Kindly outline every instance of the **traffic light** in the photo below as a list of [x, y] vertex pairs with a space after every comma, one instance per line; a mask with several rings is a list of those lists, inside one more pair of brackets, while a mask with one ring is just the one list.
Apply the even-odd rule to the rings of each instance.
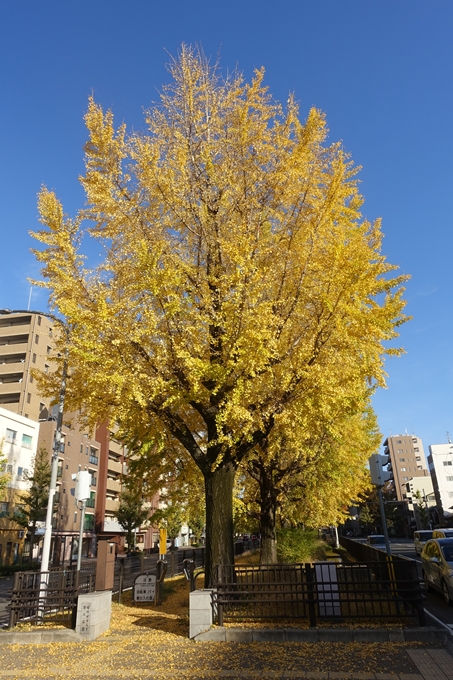
[[372, 483], [376, 486], [381, 487], [385, 485], [392, 477], [392, 468], [390, 462], [390, 455], [374, 454], [369, 458], [369, 463]]

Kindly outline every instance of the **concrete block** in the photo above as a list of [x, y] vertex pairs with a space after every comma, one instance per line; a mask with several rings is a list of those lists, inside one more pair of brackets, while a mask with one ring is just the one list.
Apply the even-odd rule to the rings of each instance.
[[189, 638], [193, 638], [209, 630], [213, 623], [212, 600], [212, 589], [204, 589], [191, 592], [189, 596]]
[[330, 629], [326, 629], [318, 628], [318, 639], [321, 643], [322, 641], [331, 642], [353, 642], [353, 630]]
[[226, 630], [223, 626], [218, 628], [213, 628], [196, 636], [195, 639], [196, 642], [210, 641], [213, 642], [226, 642]]
[[389, 642], [389, 630], [357, 629], [359, 630], [353, 630], [353, 637], [354, 641], [359, 642]]
[[101, 591], [92, 593], [83, 594], [78, 596], [76, 626], [75, 631], [85, 640], [93, 640], [110, 628], [111, 606], [112, 591]]
[[29, 632], [19, 633], [19, 632], [14, 635], [14, 644], [41, 644], [42, 640], [42, 632]]
[[403, 629], [404, 641], [419, 641], [437, 644], [441, 644], [446, 642], [449, 636], [449, 635], [445, 629], [430, 627], [425, 627], [421, 628], [407, 628]]
[[318, 632], [315, 628], [309, 629], [305, 629], [289, 628], [285, 630], [285, 634], [287, 642], [318, 642]]
[[250, 629], [246, 630], [241, 629], [227, 628], [226, 631], [226, 642], [230, 642], [251, 643], [253, 640], [253, 630]]
[[281, 629], [256, 629], [252, 631], [253, 635], [253, 642], [286, 642], [285, 629]]

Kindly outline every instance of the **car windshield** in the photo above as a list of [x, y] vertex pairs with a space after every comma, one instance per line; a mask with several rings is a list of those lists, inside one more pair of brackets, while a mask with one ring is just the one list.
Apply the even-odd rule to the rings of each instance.
[[442, 551], [445, 558], [447, 562], [453, 562], [453, 545], [442, 546]]
[[370, 536], [368, 540], [370, 544], [381, 544], [385, 542], [384, 540], [384, 536]]
[[447, 530], [448, 531], [444, 531], [444, 535], [449, 538], [453, 537], [453, 530], [449, 531]]
[[431, 531], [421, 531], [415, 536], [418, 536], [419, 539], [423, 541], [429, 540], [433, 536], [433, 532]]

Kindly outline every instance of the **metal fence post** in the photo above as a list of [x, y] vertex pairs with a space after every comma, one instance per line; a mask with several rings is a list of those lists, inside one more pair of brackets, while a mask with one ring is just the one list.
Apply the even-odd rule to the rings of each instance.
[[314, 570], [310, 563], [306, 563], [305, 566], [307, 585], [308, 602], [309, 618], [310, 627], [315, 627], [316, 625], [315, 595]]

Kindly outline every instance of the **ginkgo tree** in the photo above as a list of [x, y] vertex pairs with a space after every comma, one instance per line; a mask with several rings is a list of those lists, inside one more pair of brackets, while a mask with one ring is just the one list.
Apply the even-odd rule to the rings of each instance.
[[[159, 102], [146, 113], [147, 131], [128, 133], [124, 123], [116, 129], [112, 113], [90, 99], [85, 119], [89, 136], [85, 149], [86, 172], [80, 181], [86, 193], [86, 204], [73, 219], [66, 216], [54, 192], [43, 187], [38, 200], [43, 229], [34, 234], [43, 247], [36, 252], [50, 296], [50, 306], [65, 318], [70, 336], [66, 346], [70, 372], [67, 394], [68, 408], [82, 408], [92, 423], [107, 419], [146, 438], [165, 430], [185, 448], [203, 474], [206, 499], [206, 585], [213, 583], [216, 565], [233, 562], [232, 493], [236, 468], [252, 448], [268, 437], [276, 425], [291, 427], [288, 405], [329, 384], [331, 369], [340, 363], [369, 384], [384, 385], [383, 355], [391, 351], [385, 343], [396, 336], [396, 327], [405, 320], [402, 281], [381, 253], [381, 224], [362, 220], [355, 168], [339, 143], [328, 144], [325, 116], [314, 108], [302, 123], [296, 101], [290, 96], [285, 109], [271, 97], [264, 83], [264, 70], [257, 70], [249, 84], [238, 71], [222, 78], [220, 70], [195, 49], [184, 46], [168, 67], [173, 81], [163, 88]], [[101, 262], [90, 269], [82, 256], [86, 238], [101, 244]], [[42, 388], [54, 393], [59, 374], [42, 379]], [[339, 398], [346, 398], [349, 387], [344, 385]]]

